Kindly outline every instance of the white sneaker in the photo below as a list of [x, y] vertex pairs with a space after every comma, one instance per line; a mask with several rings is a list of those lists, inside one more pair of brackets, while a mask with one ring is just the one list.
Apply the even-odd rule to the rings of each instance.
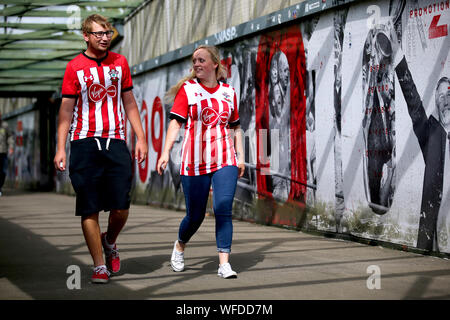
[[231, 269], [231, 265], [228, 263], [224, 263], [226, 264], [219, 265], [218, 274], [218, 276], [226, 279], [231, 278], [237, 278], [237, 273]]
[[171, 260], [171, 265], [172, 269], [176, 272], [180, 272], [184, 270], [184, 252], [179, 252], [176, 248], [177, 241], [175, 241], [172, 253]]

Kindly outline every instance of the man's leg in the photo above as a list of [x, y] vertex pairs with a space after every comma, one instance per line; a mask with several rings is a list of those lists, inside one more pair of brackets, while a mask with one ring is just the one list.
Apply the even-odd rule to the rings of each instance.
[[107, 230], [106, 239], [109, 244], [114, 244], [119, 234], [125, 225], [127, 221], [129, 213], [129, 212], [128, 208], [127, 210], [111, 210], [109, 217]]
[[109, 271], [114, 274], [118, 273], [120, 270], [120, 260], [119, 253], [117, 247], [115, 243], [119, 234], [123, 228], [126, 223], [129, 212], [127, 208], [123, 210], [111, 210], [108, 221], [108, 226], [107, 231], [101, 235], [101, 239], [105, 255], [106, 265]]
[[125, 141], [114, 139], [104, 139], [105, 146], [104, 150], [105, 162], [104, 187], [102, 194], [104, 206], [110, 210], [108, 221], [108, 226], [106, 234], [107, 244], [114, 245], [119, 234], [125, 225], [127, 221], [129, 213], [129, 208], [131, 200], [132, 168], [131, 156]]
[[98, 220], [98, 212], [87, 216], [83, 216], [81, 220], [82, 228], [85, 240], [94, 263], [95, 267], [105, 264], [103, 257], [102, 245], [100, 235], [100, 228]]

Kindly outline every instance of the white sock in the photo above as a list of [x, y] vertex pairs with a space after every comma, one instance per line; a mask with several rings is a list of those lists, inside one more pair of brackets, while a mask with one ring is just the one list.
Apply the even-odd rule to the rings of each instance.
[[96, 267], [94, 267], [94, 269], [101, 268], [105, 268], [106, 269], [107, 268], [106, 265], [100, 265]]
[[105, 242], [106, 246], [110, 249], [114, 249], [113, 248], [115, 244], [109, 244], [108, 239], [107, 241], [107, 236], [105, 233]]

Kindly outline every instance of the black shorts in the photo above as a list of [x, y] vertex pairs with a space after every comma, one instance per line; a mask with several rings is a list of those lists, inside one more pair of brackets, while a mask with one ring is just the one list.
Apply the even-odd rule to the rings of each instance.
[[71, 142], [71, 150], [69, 168], [69, 174], [72, 185], [76, 193], [76, 215], [81, 216], [93, 214], [101, 211], [120, 210], [124, 210], [129, 209], [131, 200], [130, 194], [132, 181], [132, 159], [128, 148], [124, 140], [117, 139], [95, 138], [84, 138], [86, 139], [76, 140]]

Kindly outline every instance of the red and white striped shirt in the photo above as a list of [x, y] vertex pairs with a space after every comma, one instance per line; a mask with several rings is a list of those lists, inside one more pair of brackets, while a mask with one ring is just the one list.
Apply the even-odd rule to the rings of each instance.
[[239, 124], [239, 118], [237, 100], [235, 90], [227, 84], [221, 82], [214, 88], [209, 88], [204, 86], [195, 79], [185, 82], [178, 92], [172, 108], [170, 118], [185, 122], [185, 133], [182, 147], [180, 175], [194, 176], [206, 174], [216, 171], [223, 167], [231, 165], [237, 166], [237, 161], [233, 139], [230, 128]]
[[121, 103], [121, 93], [128, 90], [131, 90], [133, 86], [128, 63], [125, 57], [119, 54], [108, 51], [106, 56], [101, 59], [96, 59], [89, 57], [84, 53], [80, 54], [68, 63], [63, 80], [62, 91], [62, 96], [77, 99], [70, 131], [70, 141], [91, 137], [99, 137], [120, 139], [125, 140], [124, 129], [124, 118]]

